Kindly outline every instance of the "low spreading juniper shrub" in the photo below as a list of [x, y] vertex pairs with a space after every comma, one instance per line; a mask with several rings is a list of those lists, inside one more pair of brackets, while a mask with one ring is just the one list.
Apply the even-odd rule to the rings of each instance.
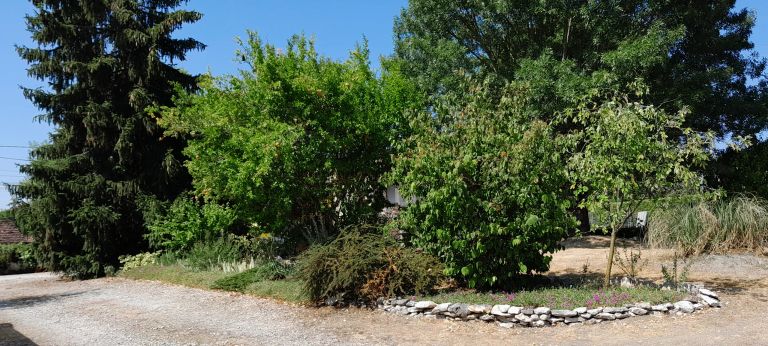
[[297, 258], [297, 275], [305, 284], [305, 292], [312, 301], [320, 301], [331, 298], [349, 302], [358, 301], [373, 302], [377, 297], [385, 296], [429, 294], [444, 277], [442, 264], [434, 257], [411, 248], [404, 247], [379, 229], [374, 227], [352, 227], [344, 230], [332, 241], [326, 244], [313, 246]]

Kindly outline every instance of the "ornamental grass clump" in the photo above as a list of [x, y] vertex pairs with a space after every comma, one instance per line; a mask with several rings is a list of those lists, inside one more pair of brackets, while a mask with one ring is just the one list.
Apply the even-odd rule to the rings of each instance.
[[768, 245], [768, 201], [757, 197], [738, 196], [724, 200], [704, 202], [694, 205], [682, 205], [658, 212], [650, 218], [646, 240], [651, 247], [660, 248], [674, 248], [682, 252], [684, 256], [706, 253], [726, 253], [732, 251], [742, 251], [763, 252]]

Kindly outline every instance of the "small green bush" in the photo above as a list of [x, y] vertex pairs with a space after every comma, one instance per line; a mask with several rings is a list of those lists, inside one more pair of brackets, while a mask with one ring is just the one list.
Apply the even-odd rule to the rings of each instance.
[[210, 288], [232, 291], [243, 292], [249, 286], [254, 283], [266, 280], [278, 280], [285, 279], [291, 272], [291, 267], [281, 262], [272, 260], [262, 263], [251, 269], [217, 280]]
[[757, 197], [736, 196], [728, 199], [716, 201], [704, 202], [694, 205], [683, 205], [660, 211], [650, 215], [646, 239], [650, 246], [660, 248], [674, 248], [680, 250], [684, 256], [706, 253], [725, 253], [736, 250], [762, 252], [768, 244], [768, 201]]
[[18, 243], [16, 244], [4, 244], [0, 245], [0, 274], [15, 273], [19, 273], [33, 271], [39, 267], [38, 263], [34, 255], [34, 250], [32, 244], [22, 243]]
[[230, 208], [213, 203], [208, 203], [201, 206], [196, 202], [184, 197], [180, 197], [173, 202], [163, 215], [153, 217], [148, 224], [149, 233], [145, 236], [152, 247], [159, 250], [178, 253], [190, 250], [196, 242], [212, 242], [224, 236], [226, 232], [235, 222], [237, 217], [234, 211]]
[[297, 276], [305, 282], [305, 292], [311, 300], [318, 301], [328, 298], [333, 298], [345, 301], [365, 300], [369, 302], [381, 296], [387, 296], [429, 293], [443, 277], [443, 268], [436, 258], [411, 248], [403, 247], [392, 238], [384, 234], [379, 228], [346, 228], [335, 240], [323, 245], [315, 245], [303, 253], [297, 260]]
[[199, 242], [194, 245], [183, 260], [185, 264], [195, 269], [202, 270], [209, 270], [215, 268], [219, 268], [221, 263], [241, 261], [243, 258], [243, 250], [241, 245], [228, 238], [223, 238], [209, 242]]
[[157, 263], [159, 254], [158, 252], [152, 253], [146, 252], [133, 255], [125, 255], [119, 257], [119, 261], [122, 266], [122, 270], [127, 270]]

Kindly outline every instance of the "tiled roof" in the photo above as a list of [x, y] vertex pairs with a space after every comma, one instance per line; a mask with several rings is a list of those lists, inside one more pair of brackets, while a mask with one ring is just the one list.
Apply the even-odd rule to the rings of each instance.
[[0, 219], [0, 244], [16, 243], [23, 242], [31, 242], [31, 238], [20, 233], [13, 220], [9, 219]]

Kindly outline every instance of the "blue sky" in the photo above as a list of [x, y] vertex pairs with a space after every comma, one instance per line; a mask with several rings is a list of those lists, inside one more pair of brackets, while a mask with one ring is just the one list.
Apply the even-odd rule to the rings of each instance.
[[[357, 0], [334, 0], [324, 1], [302, 0], [221, 0], [213, 1], [191, 0], [186, 7], [202, 12], [204, 19], [180, 30], [178, 36], [192, 36], [209, 46], [204, 51], [191, 53], [180, 66], [194, 73], [212, 72], [216, 74], [232, 73], [239, 67], [233, 60], [236, 36], [244, 36], [247, 29], [255, 30], [268, 42], [281, 46], [293, 34], [302, 32], [315, 38], [318, 51], [322, 54], [337, 59], [344, 59], [350, 50], [365, 36], [368, 40], [373, 62], [377, 65], [378, 56], [391, 54], [393, 49], [392, 27], [394, 18], [406, 4], [408, 0], [365, 1]], [[26, 64], [15, 54], [14, 45], [33, 45], [25, 26], [23, 17], [33, 9], [27, 0], [2, 0], [0, 4], [0, 63], [3, 71], [0, 81], [0, 102], [3, 106], [0, 115], [0, 182], [14, 183], [23, 179], [15, 165], [24, 162], [5, 158], [26, 159], [28, 148], [10, 148], [2, 146], [26, 146], [45, 141], [51, 128], [47, 125], [34, 122], [33, 117], [40, 112], [22, 96], [19, 86], [35, 87], [42, 84], [26, 76]], [[737, 0], [737, 8], [748, 7], [757, 13], [757, 23], [753, 35], [756, 50], [763, 56], [768, 56], [768, 0]], [[5, 189], [0, 186], [0, 209], [5, 209], [11, 198]]]

